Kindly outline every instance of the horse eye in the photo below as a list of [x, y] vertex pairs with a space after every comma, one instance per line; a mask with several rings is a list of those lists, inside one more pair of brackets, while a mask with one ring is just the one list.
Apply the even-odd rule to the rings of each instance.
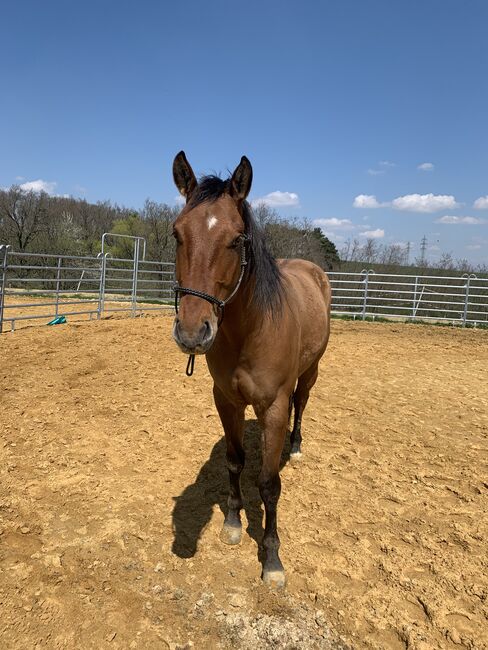
[[173, 230], [172, 235], [175, 239], [177, 243], [177, 244], [181, 244], [181, 241], [177, 232], [178, 231]]
[[240, 244], [242, 240], [242, 235], [240, 235], [236, 238], [235, 238], [233, 242], [231, 243], [230, 248], [237, 248]]

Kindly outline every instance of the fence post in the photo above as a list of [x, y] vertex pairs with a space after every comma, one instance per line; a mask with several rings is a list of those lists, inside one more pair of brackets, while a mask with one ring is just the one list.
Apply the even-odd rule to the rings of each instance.
[[414, 296], [413, 297], [412, 316], [414, 318], [415, 318], [417, 309], [416, 306], [417, 301], [418, 283], [418, 276], [415, 276]]
[[56, 318], [58, 316], [59, 308], [59, 302], [60, 280], [62, 260], [60, 256], [58, 259], [57, 271], [56, 284], [56, 297], [55, 314]]
[[364, 285], [364, 293], [362, 313], [362, 320], [365, 320], [366, 316], [367, 304], [368, 293], [369, 275], [371, 273], [375, 273], [374, 270], [370, 269], [369, 270], [363, 269], [360, 274], [365, 274]]
[[137, 305], [137, 288], [138, 276], [139, 256], [139, 252], [140, 240], [138, 237], [135, 241], [134, 252], [133, 280], [132, 291], [132, 317], [135, 317], [136, 313]]
[[0, 248], [0, 261], [1, 267], [0, 290], [0, 333], [4, 332], [3, 331], [3, 325], [4, 303], [5, 292], [7, 271], [7, 261], [8, 249], [11, 247], [8, 245], [2, 245]]
[[104, 310], [105, 292], [106, 266], [108, 253], [99, 253], [98, 257], [101, 259], [100, 275], [99, 292], [99, 297], [97, 311], [97, 321], [101, 318]]
[[466, 325], [468, 312], [469, 298], [470, 280], [478, 277], [474, 274], [464, 274], [463, 277], [466, 277], [465, 294], [464, 308], [463, 315], [463, 327], [467, 326]]

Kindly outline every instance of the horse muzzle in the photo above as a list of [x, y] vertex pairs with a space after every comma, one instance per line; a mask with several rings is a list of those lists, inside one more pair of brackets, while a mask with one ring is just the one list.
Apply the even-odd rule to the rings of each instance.
[[173, 337], [182, 352], [186, 354], [205, 354], [211, 347], [215, 339], [216, 331], [209, 321], [206, 319], [199, 329], [191, 329], [185, 328], [183, 324], [177, 316], [175, 319], [173, 329]]

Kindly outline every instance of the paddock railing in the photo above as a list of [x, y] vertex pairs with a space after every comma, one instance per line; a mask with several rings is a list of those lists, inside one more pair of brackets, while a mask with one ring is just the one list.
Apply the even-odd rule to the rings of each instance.
[[488, 278], [480, 278], [473, 274], [437, 276], [423, 275], [396, 275], [377, 273], [372, 269], [366, 269], [359, 273], [349, 273], [333, 272], [328, 273], [332, 288], [332, 313], [362, 319], [383, 317], [404, 320], [416, 320], [442, 322], [464, 325], [488, 325]]
[[0, 246], [0, 332], [15, 329], [16, 323], [27, 320], [52, 320], [62, 316], [100, 318], [105, 314], [113, 312], [129, 312], [133, 317], [142, 311], [172, 308], [172, 287], [174, 283], [174, 264], [140, 259], [138, 245], [134, 259], [116, 258], [109, 253], [101, 253], [97, 257], [17, 252], [6, 246]]
[[[133, 317], [143, 312], [173, 308], [174, 263], [143, 260], [139, 253], [139, 243], [135, 242], [134, 257], [130, 259], [112, 257], [111, 253], [101, 253], [97, 256], [80, 256], [17, 252], [6, 246], [0, 246], [0, 332], [14, 329], [20, 322], [30, 320], [51, 321], [62, 316], [96, 318], [115, 312], [127, 312]], [[366, 269], [359, 273], [329, 272], [332, 289], [332, 311], [335, 315], [365, 320], [381, 318], [443, 322], [468, 326], [488, 325], [488, 277], [480, 278], [473, 274], [437, 276], [423, 275], [396, 275], [377, 273], [372, 269]]]

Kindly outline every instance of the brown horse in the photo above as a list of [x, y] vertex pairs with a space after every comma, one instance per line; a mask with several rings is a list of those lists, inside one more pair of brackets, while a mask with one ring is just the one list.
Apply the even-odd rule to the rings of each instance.
[[252, 405], [262, 429], [262, 467], [259, 477], [259, 489], [265, 508], [263, 580], [270, 586], [280, 587], [285, 585], [285, 573], [278, 554], [280, 544], [277, 532], [277, 505], [281, 490], [280, 461], [293, 403], [295, 409], [293, 430], [291, 434], [291, 460], [301, 456], [301, 420], [311, 389], [317, 378], [319, 362], [326, 348], [329, 336], [330, 306], [330, 286], [326, 275], [318, 266], [303, 260], [275, 260], [268, 251], [263, 235], [253, 218], [250, 206], [246, 201], [252, 183], [252, 166], [245, 156], [230, 178], [223, 180], [215, 176], [206, 176], [197, 181], [183, 151], [174, 159], [173, 172], [176, 185], [187, 202], [174, 224], [174, 235], [177, 241], [175, 293], [180, 302], [173, 330], [173, 336], [181, 350], [190, 355], [205, 354], [214, 383], [214, 399], [225, 433], [230, 484], [230, 493], [221, 538], [226, 544], [239, 544], [242, 533], [240, 510], [243, 506], [240, 481], [245, 459], [243, 444], [245, 406]]

